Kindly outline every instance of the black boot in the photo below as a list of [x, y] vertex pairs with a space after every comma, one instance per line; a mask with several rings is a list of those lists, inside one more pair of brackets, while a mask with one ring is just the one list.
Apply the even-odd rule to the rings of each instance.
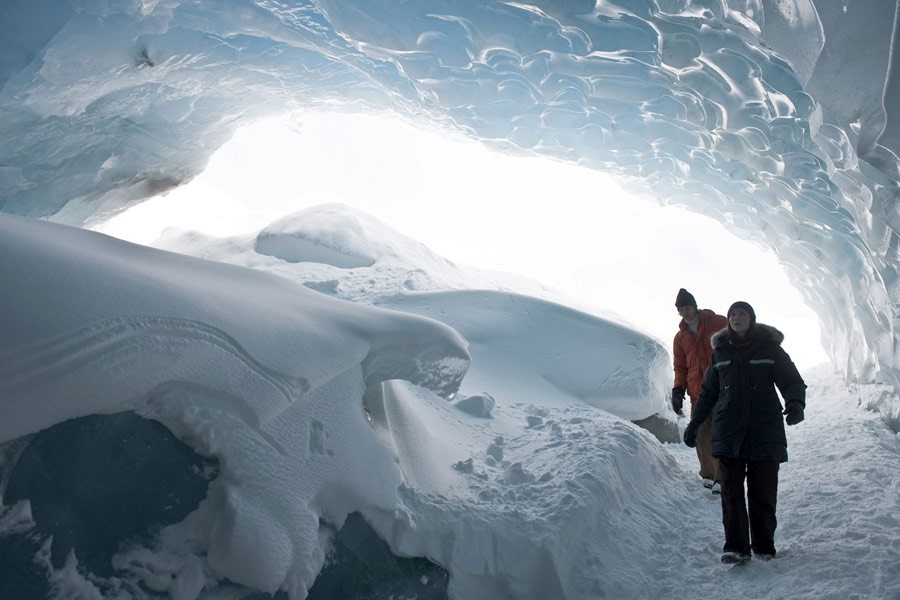
[[721, 558], [721, 562], [727, 564], [743, 564], [749, 561], [751, 557], [750, 554], [738, 552], [731, 551], [727, 551], [722, 554]]

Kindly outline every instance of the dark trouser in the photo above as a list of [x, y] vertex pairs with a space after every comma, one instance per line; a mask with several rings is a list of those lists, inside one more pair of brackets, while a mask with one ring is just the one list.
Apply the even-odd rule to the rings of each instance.
[[[721, 498], [725, 539], [724, 550], [749, 554], [752, 549], [755, 553], [775, 555], [774, 533], [777, 526], [776, 507], [779, 462], [772, 460], [751, 461], [719, 456], [719, 471], [722, 482]], [[745, 503], [744, 477], [747, 481], [747, 502]]]

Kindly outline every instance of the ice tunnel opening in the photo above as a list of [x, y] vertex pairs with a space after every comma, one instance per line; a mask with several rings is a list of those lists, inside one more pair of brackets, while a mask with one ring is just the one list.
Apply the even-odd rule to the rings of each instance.
[[312, 112], [281, 115], [243, 127], [212, 156], [205, 171], [186, 185], [146, 201], [96, 226], [96, 230], [137, 243], [152, 244], [168, 226], [222, 237], [257, 230], [284, 215], [324, 203], [343, 203], [367, 213], [457, 264], [521, 275], [562, 292], [580, 309], [616, 316], [668, 344], [678, 324], [673, 299], [680, 286], [690, 289], [702, 305], [723, 313], [735, 299], [753, 302], [760, 319], [783, 330], [791, 357], [802, 367], [827, 362], [817, 315], [806, 305], [772, 252], [735, 236], [715, 219], [677, 207], [659, 205], [654, 198], [639, 195], [605, 173], [544, 157], [516, 156], [489, 148], [486, 144], [382, 113]]

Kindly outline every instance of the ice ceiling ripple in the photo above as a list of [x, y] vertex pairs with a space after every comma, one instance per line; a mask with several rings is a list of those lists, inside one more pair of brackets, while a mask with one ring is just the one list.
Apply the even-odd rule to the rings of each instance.
[[896, 0], [864, 4], [818, 0], [541, 0], [526, 2], [423, 0], [218, 1], [144, 0], [16, 0], [0, 21], [0, 206], [4, 211], [79, 223], [191, 179], [237, 127], [263, 115], [320, 106], [388, 110], [462, 130], [504, 151], [540, 153], [616, 174], [632, 186], [728, 222], [731, 231], [774, 249], [805, 299], [819, 313], [832, 359], [851, 377], [900, 379], [894, 320], [898, 304], [898, 125], [894, 100], [900, 97], [897, 61], [891, 62], [891, 39], [897, 36]]

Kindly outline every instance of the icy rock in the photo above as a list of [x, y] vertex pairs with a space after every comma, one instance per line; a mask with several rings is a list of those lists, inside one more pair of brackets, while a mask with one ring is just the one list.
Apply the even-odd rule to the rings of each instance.
[[[95, 415], [69, 420], [35, 434], [13, 468], [4, 497], [6, 505], [28, 499], [38, 532], [53, 538], [50, 559], [55, 568], [62, 568], [72, 549], [80, 565], [89, 572], [104, 577], [113, 575], [112, 557], [124, 540], [148, 541], [160, 527], [181, 521], [205, 498], [210, 480], [217, 470], [216, 462], [202, 457], [176, 438], [160, 423], [127, 412], [111, 415]], [[13, 557], [5, 552], [0, 557], [0, 564]]]
[[387, 543], [380, 538], [359, 513], [351, 513], [335, 537], [325, 565], [317, 577], [306, 600], [333, 600], [347, 598], [407, 598], [419, 600], [446, 600], [449, 575], [446, 570], [426, 559], [420, 557], [404, 558], [393, 555]]
[[491, 418], [496, 403], [492, 395], [486, 392], [469, 396], [462, 395], [454, 402], [454, 406], [460, 410], [477, 417], [486, 418]]
[[473, 459], [470, 458], [464, 461], [459, 461], [453, 465], [454, 469], [462, 473], [474, 473], [474, 468]]
[[41, 554], [42, 547], [49, 542], [33, 532], [15, 532], [7, 535], [0, 535], [0, 598], [20, 599], [33, 598], [50, 598], [51, 586], [49, 580], [49, 570], [44, 562], [35, 559]]
[[633, 421], [636, 425], [648, 431], [656, 437], [660, 442], [667, 443], [676, 443], [681, 441], [677, 423], [671, 419], [667, 419], [659, 415], [653, 415], [644, 419]]
[[534, 479], [532, 475], [526, 471], [521, 462], [517, 462], [510, 465], [504, 472], [502, 476], [503, 482], [511, 485], [515, 485], [527, 483]]
[[499, 462], [503, 460], [503, 449], [495, 443], [491, 443], [488, 447], [486, 451], [488, 455], [494, 459]]
[[339, 280], [328, 280], [326, 281], [309, 281], [304, 283], [305, 286], [319, 292], [331, 295], [338, 295], [340, 284]]

